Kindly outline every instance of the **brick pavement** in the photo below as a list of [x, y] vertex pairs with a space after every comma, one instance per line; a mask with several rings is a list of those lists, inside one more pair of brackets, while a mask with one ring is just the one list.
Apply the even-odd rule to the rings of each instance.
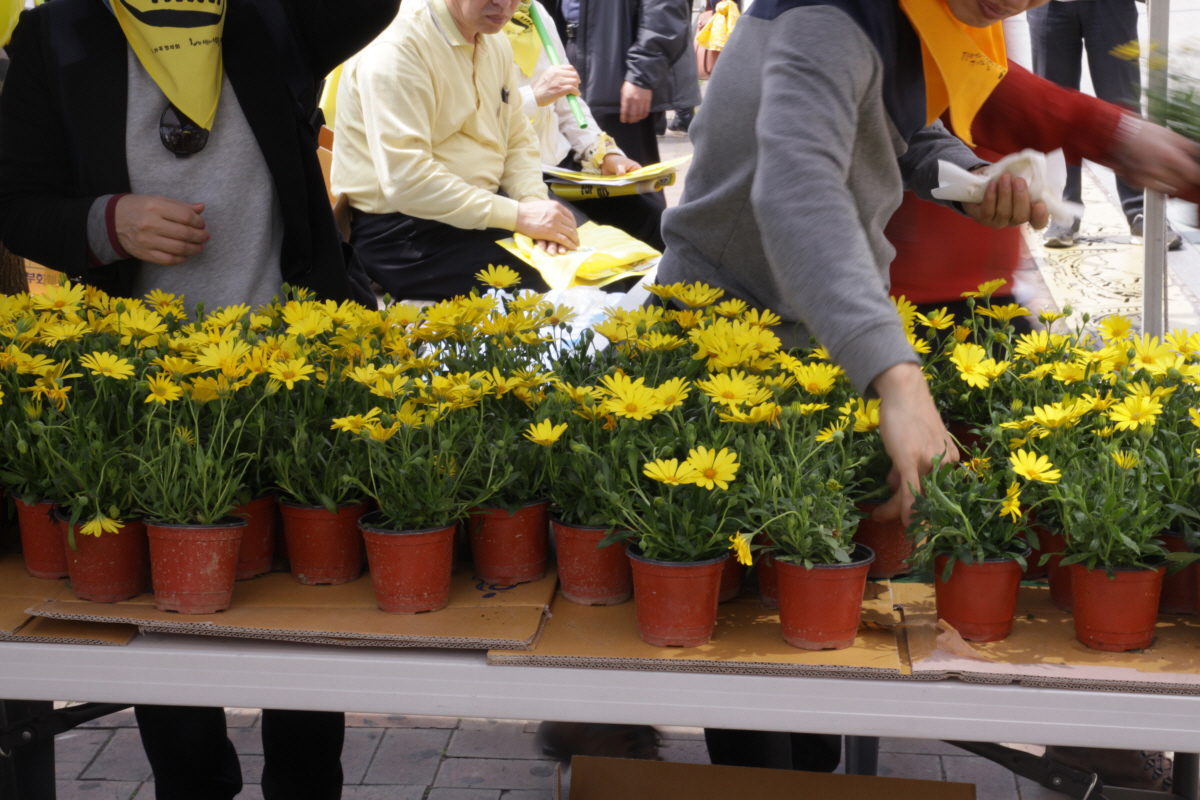
[[[538, 722], [363, 714], [348, 714], [343, 763], [345, 778], [344, 800], [554, 800], [556, 764], [539, 753], [532, 742]], [[56, 738], [59, 800], [153, 800], [153, 781], [130, 710], [88, 724]], [[978, 800], [1058, 800], [1065, 797], [1019, 780], [996, 765], [939, 742], [887, 738], [881, 742], [880, 775], [976, 783]], [[240, 756], [246, 787], [239, 797], [248, 800], [261, 798], [262, 749], [259, 729], [260, 713], [253, 709], [227, 709], [228, 732]], [[709, 763], [700, 729], [663, 727], [662, 758], [672, 762]]]

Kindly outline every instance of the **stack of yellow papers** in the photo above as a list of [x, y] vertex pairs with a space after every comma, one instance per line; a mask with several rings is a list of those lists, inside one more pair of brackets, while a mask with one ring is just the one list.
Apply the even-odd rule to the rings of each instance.
[[656, 263], [661, 253], [617, 228], [588, 222], [579, 228], [580, 248], [563, 255], [552, 256], [536, 246], [532, 239], [520, 233], [498, 242], [500, 246], [538, 270], [551, 289], [564, 289], [576, 286], [603, 286], [629, 276], [642, 274]]

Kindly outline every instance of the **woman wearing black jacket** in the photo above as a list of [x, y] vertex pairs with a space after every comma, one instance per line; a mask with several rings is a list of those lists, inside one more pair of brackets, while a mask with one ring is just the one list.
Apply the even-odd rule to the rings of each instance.
[[[135, 297], [155, 287], [212, 305], [268, 300], [284, 281], [311, 289], [320, 299], [374, 301], [364, 276], [348, 269], [316, 156], [315, 121], [310, 116], [322, 76], [368, 43], [396, 16], [400, 0], [208, 0], [200, 10], [156, 7], [153, 0], [83, 0], [55, 0], [23, 14], [8, 49], [11, 62], [0, 103], [0, 240], [12, 251], [118, 296]], [[230, 800], [243, 789], [238, 755], [226, 735], [224, 709], [137, 705], [138, 729], [154, 774], [157, 800]], [[266, 800], [335, 800], [341, 796], [344, 717], [342, 713], [265, 710], [261, 720], [264, 760], [261, 791]], [[183, 94], [164, 74], [187, 81], [205, 70], [179, 70], [179, 63], [206, 67], [208, 81], [200, 92]], [[210, 112], [206, 127], [193, 123], [177, 108], [201, 93]], [[190, 47], [198, 47], [178, 63], [160, 52]], [[210, 32], [196, 33], [198, 16]]]
[[[97, 198], [127, 194], [140, 176], [126, 161], [137, 142], [158, 141], [157, 123], [151, 130], [127, 131], [129, 45], [106, 0], [57, 0], [23, 13], [8, 50], [12, 62], [0, 100], [0, 241], [20, 255], [118, 296], [132, 296], [138, 286], [142, 262], [162, 265], [194, 254], [205, 244], [204, 223], [167, 204], [121, 200], [123, 223], [111, 262], [89, 252], [89, 213], [95, 228]], [[336, 66], [368, 43], [395, 17], [400, 0], [227, 0], [221, 47], [225, 72], [276, 191], [280, 281], [307, 287], [323, 298], [372, 300], [362, 270], [348, 271], [316, 155], [315, 128], [309, 114], [315, 107], [318, 82]], [[203, 203], [213, 212], [214, 201], [184, 195], [189, 187], [180, 185], [171, 199], [183, 205]], [[156, 249], [155, 232], [182, 236], [171, 254]]]

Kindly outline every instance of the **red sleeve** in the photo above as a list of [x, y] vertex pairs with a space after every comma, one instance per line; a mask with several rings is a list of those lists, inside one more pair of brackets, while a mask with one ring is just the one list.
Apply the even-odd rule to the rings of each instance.
[[1049, 152], [1062, 148], [1069, 162], [1076, 163], [1085, 158], [1111, 167], [1115, 161], [1112, 154], [1121, 117], [1126, 111], [1119, 107], [1074, 90], [1066, 89], [1035, 75], [1010, 60], [1009, 71], [992, 93], [972, 123], [971, 133], [978, 145], [1006, 155], [1028, 148]]

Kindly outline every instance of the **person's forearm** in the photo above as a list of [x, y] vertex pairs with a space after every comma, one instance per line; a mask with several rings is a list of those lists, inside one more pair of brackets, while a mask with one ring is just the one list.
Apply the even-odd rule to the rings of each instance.
[[1063, 149], [1067, 160], [1075, 164], [1086, 159], [1112, 167], [1118, 159], [1119, 133], [1122, 117], [1130, 112], [1115, 105], [1054, 84], [1010, 62], [1008, 73], [992, 93], [972, 123], [971, 132], [976, 144], [1004, 155], [1029, 148], [1045, 152]]

